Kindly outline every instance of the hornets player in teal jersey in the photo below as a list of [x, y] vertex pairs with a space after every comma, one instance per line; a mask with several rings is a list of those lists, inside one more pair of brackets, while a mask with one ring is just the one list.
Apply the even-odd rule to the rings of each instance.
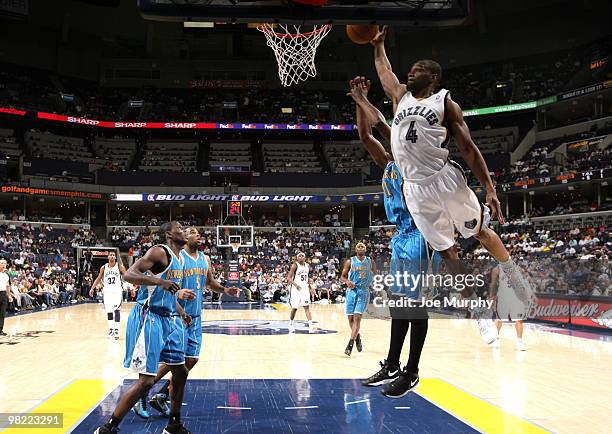
[[[235, 297], [239, 296], [240, 289], [235, 287], [225, 288], [214, 278], [210, 258], [199, 250], [201, 243], [201, 235], [196, 227], [187, 227], [186, 231], [187, 243], [184, 249], [179, 253], [183, 263], [183, 281], [182, 286], [195, 292], [196, 298], [192, 300], [178, 300], [179, 308], [186, 316], [185, 365], [188, 371], [191, 371], [198, 361], [202, 343], [202, 324], [201, 320], [203, 296], [206, 285], [215, 292], [222, 293]], [[171, 384], [170, 379], [147, 403], [163, 415], [168, 416], [170, 411], [166, 402]], [[160, 381], [171, 369], [167, 364], [161, 364], [154, 382]], [[145, 395], [142, 400], [147, 400]]]
[[170, 419], [163, 432], [170, 434], [185, 434], [190, 433], [181, 423], [180, 412], [188, 370], [185, 366], [184, 343], [184, 326], [182, 321], [176, 314], [176, 299], [194, 300], [195, 294], [192, 290], [180, 288], [183, 278], [183, 266], [180, 256], [180, 251], [187, 241], [182, 226], [177, 222], [161, 224], [159, 231], [160, 238], [166, 243], [151, 247], [146, 254], [132, 265], [123, 276], [126, 281], [140, 286], [136, 304], [129, 317], [126, 330], [126, 352], [124, 366], [139, 373], [139, 379], [132, 384], [120, 400], [107, 423], [96, 429], [95, 434], [118, 433], [118, 426], [127, 413], [152, 386], [160, 361], [170, 366], [173, 378], [170, 408]]
[[[385, 210], [388, 221], [396, 226], [396, 233], [389, 243], [392, 251], [390, 271], [391, 275], [419, 274], [426, 273], [430, 264], [431, 250], [418, 230], [406, 205], [402, 189], [402, 177], [392, 157], [372, 134], [372, 126], [376, 126], [383, 137], [389, 140], [390, 128], [386, 123], [384, 116], [378, 110], [376, 119], [369, 119], [359, 105], [357, 105], [357, 122], [360, 139], [364, 146], [378, 166], [384, 170], [382, 183]], [[361, 383], [365, 386], [387, 385], [382, 391], [383, 395], [394, 398], [402, 397], [419, 384], [418, 367], [428, 328], [427, 310], [417, 307], [412, 309], [392, 309], [391, 336], [387, 359], [381, 363], [381, 369]], [[421, 298], [421, 286], [404, 285], [404, 280], [395, 282], [390, 288], [392, 298], [406, 297], [412, 299]], [[366, 97], [371, 83], [360, 76], [350, 82], [351, 91], [348, 95], [352, 97], [359, 96]], [[410, 350], [408, 362], [404, 370], [400, 370], [400, 358], [404, 340], [410, 328]], [[440, 262], [440, 258], [438, 252], [433, 258], [434, 265]]]
[[346, 260], [345, 262], [340, 280], [349, 287], [346, 291], [345, 310], [351, 330], [351, 335], [344, 354], [351, 355], [354, 343], [358, 351], [362, 352], [362, 343], [360, 333], [360, 328], [361, 318], [368, 305], [370, 296], [369, 288], [377, 271], [375, 262], [369, 257], [365, 255], [366, 251], [366, 245], [362, 242], [358, 242], [355, 247], [355, 251], [356, 255], [351, 258]]

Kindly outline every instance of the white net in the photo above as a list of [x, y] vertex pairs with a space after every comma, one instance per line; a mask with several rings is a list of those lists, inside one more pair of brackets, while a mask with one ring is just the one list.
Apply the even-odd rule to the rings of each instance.
[[316, 70], [315, 59], [316, 51], [321, 41], [329, 32], [332, 26], [328, 24], [319, 26], [315, 24], [313, 30], [306, 33], [302, 33], [299, 25], [288, 25], [278, 24], [280, 31], [275, 31], [272, 24], [263, 24], [257, 27], [266, 37], [267, 41], [267, 45], [273, 49], [278, 65], [278, 72], [280, 80], [283, 86], [289, 86], [316, 76]]

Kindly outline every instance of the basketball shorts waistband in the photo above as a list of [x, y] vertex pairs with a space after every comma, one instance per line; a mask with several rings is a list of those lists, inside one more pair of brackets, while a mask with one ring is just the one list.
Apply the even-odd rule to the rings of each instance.
[[157, 307], [148, 305], [148, 303], [142, 304], [144, 303], [138, 303], [142, 308], [147, 310], [160, 316], [167, 317], [173, 316], [173, 313], [167, 310]]
[[447, 160], [442, 168], [437, 172], [427, 177], [420, 179], [405, 179], [404, 182], [405, 185], [413, 184], [418, 185], [428, 185], [432, 183], [437, 179], [455, 168], [462, 170], [460, 166], [455, 162], [451, 160]]

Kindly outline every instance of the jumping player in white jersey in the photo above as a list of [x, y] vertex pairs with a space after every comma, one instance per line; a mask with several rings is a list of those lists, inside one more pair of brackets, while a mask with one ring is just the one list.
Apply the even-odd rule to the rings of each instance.
[[294, 319], [299, 307], [303, 307], [308, 321], [309, 334], [314, 331], [314, 327], [311, 313], [309, 308], [311, 299], [311, 295], [313, 291], [309, 277], [309, 264], [305, 262], [306, 257], [304, 252], [297, 253], [297, 262], [293, 263], [287, 277], [289, 285], [289, 303], [291, 307], [289, 326], [289, 333], [295, 333]]
[[103, 300], [105, 309], [107, 316], [109, 330], [108, 337], [117, 340], [119, 339], [120, 319], [120, 308], [122, 303], [123, 293], [123, 283], [122, 276], [125, 271], [124, 265], [117, 263], [116, 252], [112, 251], [108, 255], [108, 263], [103, 265], [100, 269], [99, 274], [94, 282], [90, 291], [90, 297], [94, 296], [95, 289], [101, 282], [103, 285]]
[[[387, 29], [385, 25], [370, 43], [374, 46], [375, 66], [385, 93], [392, 99], [394, 106], [394, 116], [391, 127], [391, 149], [404, 181], [404, 193], [409, 210], [418, 228], [426, 241], [441, 254], [453, 274], [465, 274], [465, 267], [460, 264], [454, 240], [455, 228], [465, 237], [475, 237], [499, 263], [504, 273], [508, 275], [511, 286], [521, 301], [527, 304], [534, 294], [521, 271], [511, 258], [498, 235], [487, 226], [495, 216], [503, 224], [504, 220], [498, 198], [486, 164], [480, 152], [472, 140], [459, 105], [451, 99], [449, 91], [444, 89], [434, 92], [440, 81], [442, 72], [439, 64], [431, 60], [422, 60], [415, 62], [407, 76], [407, 84], [402, 84], [394, 73], [385, 52], [384, 45]], [[452, 133], [458, 148], [467, 164], [486, 191], [486, 204], [481, 204], [473, 191], [468, 187], [466, 179], [460, 166], [449, 159], [446, 147]], [[481, 318], [489, 317], [486, 322], [481, 322], [481, 333], [485, 342], [492, 343], [497, 337], [490, 320], [490, 312], [472, 311], [474, 315]], [[365, 98], [355, 101], [367, 112], [369, 119], [375, 119], [376, 114]], [[464, 297], [477, 298], [472, 287], [461, 292]]]

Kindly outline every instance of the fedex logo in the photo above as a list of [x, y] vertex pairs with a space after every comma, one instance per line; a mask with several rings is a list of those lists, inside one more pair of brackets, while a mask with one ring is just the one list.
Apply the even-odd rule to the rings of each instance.
[[234, 125], [230, 123], [228, 124], [223, 124], [223, 123], [219, 125], [220, 128], [225, 129], [233, 129], [234, 127]]

